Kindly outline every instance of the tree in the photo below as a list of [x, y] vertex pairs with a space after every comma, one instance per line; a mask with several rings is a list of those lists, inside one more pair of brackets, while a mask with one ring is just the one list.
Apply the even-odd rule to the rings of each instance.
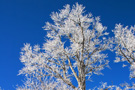
[[[128, 26], [124, 27], [122, 27], [124, 26], [120, 24], [116, 24], [115, 29], [113, 30], [115, 38], [114, 36], [114, 44], [115, 48], [114, 49], [116, 54], [116, 58], [115, 62], [117, 63], [120, 62], [124, 62], [126, 61], [130, 67], [130, 76], [131, 80], [133, 78], [135, 78], [135, 25], [134, 27], [132, 26], [129, 28]], [[135, 83], [132, 83], [132, 85], [127, 84], [129, 83], [124, 83], [119, 86], [117, 85], [107, 85], [107, 83], [102, 83], [102, 85], [98, 88], [95, 89], [104, 90], [114, 89], [117, 90], [134, 90], [135, 88]], [[123, 64], [123, 68], [124, 67], [128, 65]]]
[[129, 29], [128, 26], [124, 27], [120, 24], [116, 24], [116, 26], [114, 30], [113, 31], [115, 35], [115, 44], [117, 45], [115, 49], [116, 50], [116, 54], [117, 56], [115, 62], [120, 62], [120, 61], [124, 62], [125, 61], [129, 63], [130, 65], [130, 76], [131, 78], [135, 78], [135, 27], [131, 26]]
[[[93, 17], [91, 13], [86, 15], [84, 9], [86, 8], [76, 3], [71, 9], [69, 5], [64, 6], [64, 9], [60, 10], [61, 11], [54, 13], [54, 11], [51, 15], [51, 19], [53, 20], [53, 24], [52, 24], [48, 22], [46, 24], [43, 28], [47, 31], [47, 35], [45, 43], [44, 43], [42, 48], [41, 49], [39, 45], [35, 45], [34, 48], [29, 44], [25, 44], [23, 49], [22, 47], [21, 57], [20, 59], [24, 66], [20, 71], [19, 74], [25, 74], [28, 79], [29, 83], [33, 82], [35, 86], [33, 87], [27, 87], [33, 89], [38, 90], [39, 86], [41, 86], [39, 90], [43, 90], [45, 89], [40, 89], [46, 86], [45, 78], [50, 79], [50, 78], [56, 81], [58, 81], [57, 84], [60, 82], [64, 82], [64, 85], [73, 89], [77, 89], [84, 90], [86, 89], [86, 80], [89, 80], [92, 75], [95, 74], [100, 75], [102, 70], [106, 67], [108, 67], [109, 60], [106, 60], [107, 56], [108, 55], [103, 52], [110, 48], [109, 40], [107, 38], [108, 33], [106, 31], [107, 28], [100, 23], [100, 18], [98, 17]], [[76, 79], [78, 86], [75, 86], [73, 82], [72, 83], [72, 79]]]

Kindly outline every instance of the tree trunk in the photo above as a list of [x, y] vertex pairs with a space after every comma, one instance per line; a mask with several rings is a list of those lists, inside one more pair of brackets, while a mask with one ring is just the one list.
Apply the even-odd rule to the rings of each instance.
[[85, 90], [86, 89], [85, 76], [85, 66], [83, 62], [80, 63], [79, 75], [80, 83], [79, 81], [79, 86], [80, 90]]

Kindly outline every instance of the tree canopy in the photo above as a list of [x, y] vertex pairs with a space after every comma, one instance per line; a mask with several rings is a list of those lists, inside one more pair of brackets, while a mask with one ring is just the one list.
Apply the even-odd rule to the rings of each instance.
[[[135, 27], [128, 28], [128, 26], [124, 27], [118, 23], [113, 31], [115, 36], [114, 38], [108, 36], [107, 27], [102, 25], [100, 21], [100, 17], [95, 17], [90, 13], [87, 14], [83, 5], [77, 3], [71, 7], [68, 4], [63, 7], [65, 8], [58, 11], [60, 12], [52, 12], [51, 17], [53, 23], [46, 22], [46, 24], [43, 28], [47, 33], [45, 41], [43, 46], [36, 45], [32, 47], [29, 43], [24, 44], [22, 50], [20, 59], [24, 66], [19, 72], [19, 74], [23, 74], [26, 76], [26, 80], [23, 86], [20, 86], [16, 89], [21, 90], [86, 90], [86, 83], [90, 81], [87, 80], [91, 80], [91, 76], [95, 74], [98, 75], [102, 75], [102, 71], [105, 67], [109, 67], [109, 60], [107, 60], [108, 55], [106, 51], [111, 50], [115, 52], [117, 56], [115, 62], [126, 61], [130, 64], [130, 77], [133, 78], [135, 77], [135, 53], [134, 51], [135, 47], [134, 43], [135, 39], [134, 33]], [[120, 90], [124, 89], [126, 90], [131, 89], [135, 89], [135, 83], [131, 86], [126, 83], [122, 84], [123, 87], [115, 85], [107, 85], [107, 83], [103, 83], [100, 87], [94, 89], [103, 90], [113, 89]], [[75, 78], [75, 82], [71, 81]], [[73, 85], [77, 82], [77, 86]]]

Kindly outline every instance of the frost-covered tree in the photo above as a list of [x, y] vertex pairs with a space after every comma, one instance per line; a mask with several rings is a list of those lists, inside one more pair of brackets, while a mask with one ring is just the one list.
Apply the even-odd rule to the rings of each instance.
[[[122, 27], [124, 26], [120, 24], [116, 24], [115, 29], [113, 31], [115, 36], [114, 39], [115, 48], [114, 48], [116, 55], [116, 59], [115, 61], [116, 63], [121, 62], [125, 62], [125, 61], [129, 63], [130, 67], [130, 78], [135, 78], [135, 25], [134, 27], [132, 26], [129, 28], [128, 26], [124, 27]], [[135, 83], [131, 83], [133, 84], [131, 85], [127, 83], [124, 83], [120, 85], [107, 85], [107, 83], [101, 83], [103, 84], [99, 87], [96, 87], [96, 89], [101, 90], [135, 90]], [[124, 67], [128, 65], [123, 64], [123, 68]]]
[[[135, 78], [135, 25], [134, 27], [132, 26], [129, 28], [128, 26], [124, 27], [120, 24], [117, 24], [114, 30], [113, 31], [115, 35], [115, 39], [116, 49], [115, 47], [117, 57], [116, 58], [115, 62], [122, 62], [120, 61], [124, 62], [125, 61], [129, 63], [130, 65], [130, 76], [131, 78]], [[127, 65], [122, 65], [125, 66]]]
[[[116, 54], [116, 59], [115, 61], [116, 63], [121, 62], [127, 62], [129, 64], [130, 68], [130, 78], [135, 78], [135, 26], [131, 26], [130, 29], [128, 26], [124, 27], [122, 27], [124, 26], [120, 24], [116, 24], [115, 29], [113, 30], [115, 38], [114, 36], [114, 46], [115, 46], [114, 50]], [[93, 88], [95, 89], [93, 90], [135, 90], [135, 83], [132, 83], [131, 85], [127, 83], [119, 84], [121, 85], [107, 85], [107, 82], [103, 83], [101, 83], [101, 86]], [[123, 68], [124, 67], [128, 65], [123, 64]]]
[[[48, 22], [46, 24], [43, 28], [47, 31], [47, 35], [45, 43], [43, 44], [42, 48], [38, 45], [33, 46], [35, 47], [30, 46], [30, 44], [25, 44], [23, 49], [22, 47], [21, 57], [20, 59], [24, 66], [20, 71], [19, 74], [25, 74], [28, 79], [25, 83], [24, 87], [20, 87], [21, 90], [24, 88], [26, 90], [25, 87], [31, 90], [33, 85], [34, 85], [35, 90], [48, 90], [46, 89], [42, 89], [49, 86], [52, 86], [48, 88], [54, 88], [57, 90], [65, 90], [63, 89], [58, 89], [57, 86], [60, 82], [64, 83], [64, 84], [60, 86], [64, 86], [65, 84], [65, 88], [69, 88], [70, 90], [74, 89], [85, 90], [86, 88], [86, 80], [89, 80], [92, 75], [95, 74], [99, 75], [102, 74], [101, 72], [104, 68], [108, 66], [109, 61], [105, 59], [107, 58], [107, 54], [103, 52], [108, 49], [109, 49], [109, 41], [107, 38], [108, 33], [106, 31], [107, 28], [101, 24], [99, 17], [93, 17], [91, 13], [87, 14], [86, 15], [84, 10], [86, 8], [77, 3], [71, 7], [68, 5], [64, 6], [64, 9], [63, 9], [58, 12], [54, 12], [51, 14], [51, 18], [54, 22], [52, 24]], [[51, 78], [55, 81], [53, 86], [52, 84], [53, 82], [47, 84], [45, 79], [46, 77], [48, 81], [50, 77]], [[72, 80], [75, 79], [78, 85], [79, 86], [75, 86]], [[56, 88], [54, 87], [56, 82]]]

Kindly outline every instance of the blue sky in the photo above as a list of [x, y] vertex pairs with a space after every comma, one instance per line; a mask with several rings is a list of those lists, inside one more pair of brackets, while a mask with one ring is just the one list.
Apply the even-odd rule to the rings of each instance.
[[[103, 25], [108, 27], [107, 31], [110, 32], [114, 27], [116, 23], [120, 23], [124, 25], [134, 25], [135, 23], [135, 0], [0, 0], [0, 85], [3, 89], [8, 90], [15, 90], [16, 85], [18, 84], [22, 84], [23, 76], [17, 76], [18, 72], [23, 66], [19, 60], [21, 48], [25, 42], [30, 43], [33, 45], [38, 44], [42, 45], [43, 44], [46, 33], [42, 28], [44, 25], [46, 21], [47, 21], [51, 22], [50, 15], [52, 11], [58, 11], [58, 9], [62, 9], [65, 4], [70, 4], [71, 6], [77, 2], [80, 4], [83, 4], [86, 8], [86, 13], [90, 12], [95, 16], [99, 16], [101, 17], [101, 21]], [[87, 84], [88, 86], [93, 87], [99, 83], [101, 81], [106, 82], [106, 81], [110, 83], [110, 85], [112, 80], [114, 84], [118, 84], [124, 82], [124, 81], [129, 82], [134, 81], [134, 79], [130, 80], [129, 77], [129, 69], [128, 67], [122, 68], [122, 63], [116, 64], [113, 63], [114, 57], [114, 53], [110, 52], [109, 51], [109, 55], [110, 65], [111, 69], [107, 69], [103, 70], [104, 76], [93, 76], [92, 78], [93, 82]], [[110, 34], [111, 36], [114, 34]]]

